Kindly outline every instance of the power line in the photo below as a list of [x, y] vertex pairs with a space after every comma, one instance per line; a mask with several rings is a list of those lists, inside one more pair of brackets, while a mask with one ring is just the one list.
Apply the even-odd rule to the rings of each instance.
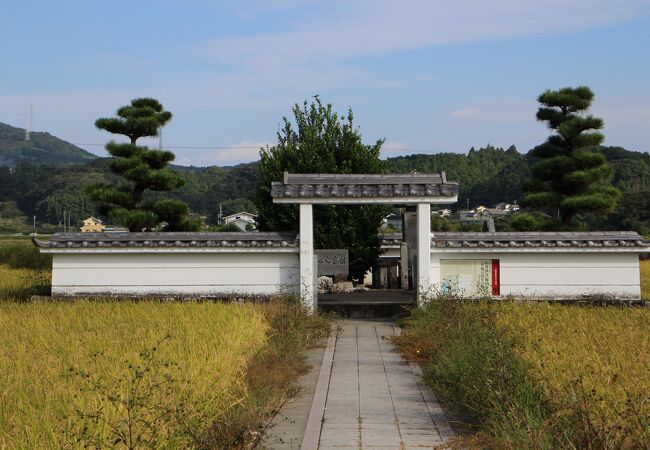
[[[266, 147], [264, 146], [226, 146], [222, 145], [210, 146], [183, 146], [177, 145], [173, 146], [165, 145], [164, 149], [194, 149], [199, 150], [203, 149], [207, 150], [220, 149], [258, 149]], [[437, 152], [440, 150], [428, 149], [429, 150], [421, 149], [415, 149], [399, 147], [382, 146], [382, 149], [391, 150], [399, 150], [405, 152]], [[95, 143], [83, 143], [71, 142], [71, 144], [79, 146], [98, 146], [103, 147], [107, 144]]]
[[[165, 145], [164, 148], [169, 149], [258, 149], [263, 146], [171, 146]], [[71, 142], [71, 144], [79, 146], [99, 146], [103, 147], [107, 144], [89, 143], [79, 143]]]

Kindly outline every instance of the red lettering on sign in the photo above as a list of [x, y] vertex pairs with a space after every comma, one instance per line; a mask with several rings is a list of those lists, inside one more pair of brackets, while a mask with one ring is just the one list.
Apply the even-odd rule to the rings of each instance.
[[500, 259], [492, 259], [492, 295], [496, 296], [500, 295]]

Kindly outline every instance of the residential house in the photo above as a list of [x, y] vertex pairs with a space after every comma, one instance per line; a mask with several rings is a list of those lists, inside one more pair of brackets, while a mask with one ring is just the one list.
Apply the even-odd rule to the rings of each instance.
[[391, 228], [396, 231], [400, 231], [402, 228], [402, 214], [390, 213], [382, 221], [382, 227], [387, 228]]
[[243, 231], [247, 231], [247, 226], [250, 231], [251, 227], [254, 229], [256, 228], [256, 224], [255, 215], [251, 213], [245, 212], [239, 212], [237, 213], [223, 217], [223, 223], [226, 224], [234, 223], [236, 225]]
[[101, 220], [94, 217], [90, 217], [82, 221], [83, 225], [80, 229], [81, 232], [103, 232], [106, 227]]
[[510, 212], [514, 212], [519, 210], [521, 208], [520, 207], [516, 202], [514, 203], [500, 202], [493, 207], [496, 209], [498, 209]]

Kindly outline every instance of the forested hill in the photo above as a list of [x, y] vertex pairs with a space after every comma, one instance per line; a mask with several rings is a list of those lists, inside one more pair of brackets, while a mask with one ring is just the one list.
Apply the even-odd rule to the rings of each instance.
[[[490, 206], [502, 201], [511, 202], [522, 199], [522, 183], [530, 174], [531, 158], [512, 147], [506, 149], [489, 146], [470, 150], [467, 154], [451, 153], [411, 155], [387, 159], [388, 172], [405, 173], [416, 171], [423, 173], [445, 171], [449, 180], [460, 182], [459, 202], [450, 206], [454, 210], [481, 205]], [[28, 217], [36, 215], [38, 221], [56, 224], [60, 222], [64, 211], [71, 211], [74, 219], [80, 220], [96, 212], [85, 194], [85, 187], [110, 178], [106, 158], [97, 158], [87, 163], [68, 166], [56, 166], [21, 164], [12, 168], [0, 166], [0, 203], [15, 202], [18, 210]], [[210, 223], [215, 223], [221, 204], [224, 214], [255, 208], [250, 200], [254, 194], [259, 174], [259, 163], [250, 163], [229, 167], [192, 168], [173, 166], [185, 180], [185, 185], [172, 195], [188, 203], [193, 212], [207, 216]], [[599, 149], [614, 168], [613, 184], [624, 192], [616, 212], [612, 216], [616, 220], [611, 225], [599, 224], [603, 228], [609, 226], [642, 231], [650, 229], [650, 154], [629, 151], [619, 147], [603, 147]], [[6, 217], [1, 208], [0, 216]]]
[[[468, 154], [445, 153], [435, 154], [421, 154], [392, 158], [388, 160], [389, 170], [402, 173], [416, 171], [425, 173], [445, 171], [448, 180], [460, 182], [460, 193], [457, 207], [465, 208], [468, 200], [471, 207], [483, 204], [489, 206], [501, 201], [512, 202], [521, 198], [523, 182], [529, 177], [532, 160], [528, 155], [519, 153], [513, 145], [509, 149], [496, 148], [489, 145], [476, 151], [473, 147]], [[637, 192], [650, 190], [650, 154], [630, 151], [620, 147], [602, 147], [598, 150], [603, 153], [614, 169], [613, 184], [624, 192]]]
[[453, 208], [467, 208], [467, 199], [471, 208], [480, 205], [490, 206], [501, 201], [512, 202], [521, 198], [521, 188], [524, 181], [529, 174], [529, 162], [527, 156], [518, 152], [514, 145], [507, 149], [497, 148], [489, 145], [478, 150], [471, 148], [467, 154], [451, 153], [427, 154], [418, 154], [391, 158], [387, 160], [390, 172], [405, 173], [416, 171], [422, 173], [433, 173], [445, 171], [448, 180], [458, 182], [460, 186], [459, 202]]
[[8, 166], [13, 167], [22, 163], [28, 163], [42, 165], [54, 165], [84, 163], [96, 158], [96, 156], [74, 145], [60, 139], [45, 132], [31, 132], [29, 142], [25, 142], [25, 129], [17, 128], [0, 122], [0, 166]]

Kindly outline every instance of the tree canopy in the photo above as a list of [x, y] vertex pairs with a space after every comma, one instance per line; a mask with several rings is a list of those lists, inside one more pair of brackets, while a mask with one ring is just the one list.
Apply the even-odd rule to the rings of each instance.
[[[274, 205], [270, 195], [271, 182], [281, 180], [284, 172], [299, 173], [384, 173], [385, 164], [379, 158], [381, 147], [384, 141], [380, 139], [371, 145], [363, 144], [361, 134], [354, 124], [351, 110], [341, 117], [333, 111], [331, 104], [325, 105], [317, 98], [309, 104], [293, 105], [294, 122], [284, 117], [284, 126], [277, 134], [278, 141], [275, 146], [261, 150], [260, 175], [257, 193], [258, 221], [261, 230], [297, 230], [299, 222], [299, 213], [297, 205]], [[352, 206], [342, 205], [316, 205], [314, 209], [314, 236], [316, 248], [345, 248], [349, 250], [351, 276], [361, 278], [377, 259], [380, 253], [380, 239], [377, 233], [383, 218], [387, 213], [387, 208], [375, 205]]]
[[595, 151], [605, 138], [599, 131], [604, 125], [601, 119], [586, 113], [592, 102], [594, 95], [588, 87], [582, 86], [575, 88], [563, 88], [556, 91], [547, 90], [537, 98], [541, 105], [537, 113], [537, 119], [546, 123], [555, 132], [542, 144], [533, 149], [529, 154], [537, 160], [532, 167], [532, 176], [526, 187], [527, 193], [522, 202], [527, 207], [558, 209], [560, 219], [565, 226], [571, 225], [576, 214], [597, 214], [604, 215], [614, 210], [620, 191], [611, 185], [610, 180], [614, 172], [603, 154]]
[[90, 196], [97, 206], [100, 213], [107, 216], [117, 224], [127, 227], [132, 231], [152, 230], [160, 227], [165, 231], [184, 231], [197, 229], [199, 224], [189, 218], [189, 210], [186, 204], [179, 200], [170, 198], [156, 198], [156, 192], [172, 191], [182, 186], [183, 180], [179, 174], [168, 168], [169, 163], [176, 158], [172, 152], [161, 150], [154, 150], [135, 144], [138, 138], [148, 136], [156, 136], [159, 129], [171, 119], [171, 113], [165, 110], [157, 100], [149, 98], [133, 99], [131, 104], [120, 108], [116, 118], [101, 118], [96, 121], [96, 126], [112, 133], [125, 135], [130, 139], [130, 143], [109, 142], [105, 147], [112, 156], [109, 165], [110, 171], [119, 177], [116, 184], [100, 184], [89, 189]]

